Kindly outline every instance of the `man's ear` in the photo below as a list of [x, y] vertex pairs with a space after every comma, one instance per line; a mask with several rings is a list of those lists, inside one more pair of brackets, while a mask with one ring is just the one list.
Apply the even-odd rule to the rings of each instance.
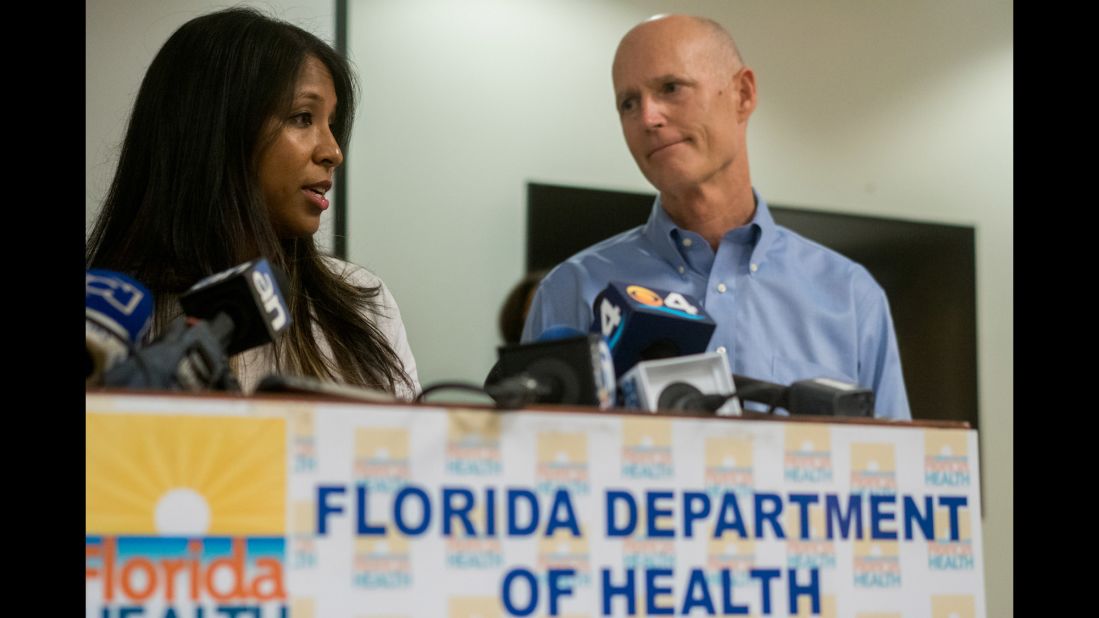
[[739, 75], [735, 80], [734, 86], [738, 95], [737, 114], [739, 122], [745, 122], [756, 107], [757, 101], [756, 83], [753, 70], [746, 67], [741, 70]]

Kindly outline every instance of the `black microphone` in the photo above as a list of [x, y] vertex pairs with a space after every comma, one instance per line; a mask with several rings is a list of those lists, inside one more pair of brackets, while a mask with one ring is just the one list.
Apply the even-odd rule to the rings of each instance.
[[202, 279], [180, 297], [179, 302], [187, 316], [214, 322], [220, 313], [231, 319], [231, 325], [222, 322], [215, 334], [224, 342], [227, 356], [232, 356], [245, 350], [272, 342], [289, 327], [291, 321], [288, 306], [282, 294], [283, 289], [289, 290], [289, 284], [284, 274], [263, 257]]
[[673, 357], [705, 352], [716, 324], [697, 300], [679, 292], [661, 290], [635, 284], [613, 281], [592, 301], [594, 318], [590, 331], [600, 333], [606, 340], [611, 351], [617, 379], [641, 361]]
[[115, 387], [199, 390], [208, 389], [239, 391], [240, 387], [229, 368], [228, 356], [271, 342], [290, 326], [290, 315], [278, 284], [286, 281], [285, 277], [263, 257], [203, 279], [182, 295], [179, 301], [186, 315], [173, 322], [161, 338], [135, 353], [131, 359], [108, 372], [103, 379], [107, 385]]
[[705, 394], [698, 388], [688, 383], [676, 381], [671, 383], [663, 389], [658, 398], [657, 409], [664, 410], [700, 412], [715, 414], [734, 394]]
[[552, 327], [544, 332], [536, 342], [498, 347], [498, 361], [485, 384], [485, 390], [501, 407], [517, 408], [534, 403], [567, 404], [594, 406], [604, 409], [611, 407], [615, 400], [614, 368], [606, 342], [597, 334], [586, 334], [567, 327]]
[[854, 384], [828, 378], [818, 378], [796, 381], [787, 387], [782, 385], [737, 375], [732, 375], [734, 382], [737, 386], [737, 394], [741, 400], [765, 404], [769, 407], [769, 413], [776, 408], [783, 408], [792, 414], [855, 417], [872, 417], [874, 412], [874, 394], [872, 390], [860, 387]]
[[100, 269], [86, 270], [86, 386], [100, 385], [106, 371], [123, 362], [141, 341], [151, 326], [154, 305], [152, 293], [135, 279], [121, 273]]

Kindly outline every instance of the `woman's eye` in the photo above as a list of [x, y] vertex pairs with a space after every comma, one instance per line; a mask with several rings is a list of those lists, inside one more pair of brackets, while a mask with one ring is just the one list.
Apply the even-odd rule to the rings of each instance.
[[291, 118], [291, 123], [296, 126], [304, 127], [311, 126], [313, 118], [311, 112], [304, 112], [293, 115]]

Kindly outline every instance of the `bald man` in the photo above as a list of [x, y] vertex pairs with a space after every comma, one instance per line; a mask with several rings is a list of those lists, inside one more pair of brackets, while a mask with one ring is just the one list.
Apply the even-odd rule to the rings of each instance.
[[659, 192], [647, 224], [599, 243], [568, 259], [548, 274], [537, 291], [522, 335], [529, 342], [551, 326], [568, 326], [587, 331], [593, 321], [592, 300], [612, 279], [688, 294], [699, 300], [718, 323], [708, 348], [726, 353], [735, 374], [786, 384], [803, 379], [832, 378], [874, 389], [877, 417], [911, 420], [898, 350], [886, 295], [864, 267], [775, 223], [766, 203], [751, 185], [746, 139], [747, 123], [757, 104], [755, 75], [744, 63], [732, 38], [718, 23], [697, 16], [657, 16], [634, 27], [619, 42], [612, 69], [614, 95], [626, 143], [641, 172]]

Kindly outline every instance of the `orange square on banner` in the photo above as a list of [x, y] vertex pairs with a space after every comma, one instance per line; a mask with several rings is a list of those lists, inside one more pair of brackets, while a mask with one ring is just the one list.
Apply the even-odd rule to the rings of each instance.
[[282, 535], [286, 533], [286, 428], [284, 419], [222, 416], [185, 416], [87, 413], [86, 420], [86, 533], [93, 535], [159, 535], [163, 536]]

